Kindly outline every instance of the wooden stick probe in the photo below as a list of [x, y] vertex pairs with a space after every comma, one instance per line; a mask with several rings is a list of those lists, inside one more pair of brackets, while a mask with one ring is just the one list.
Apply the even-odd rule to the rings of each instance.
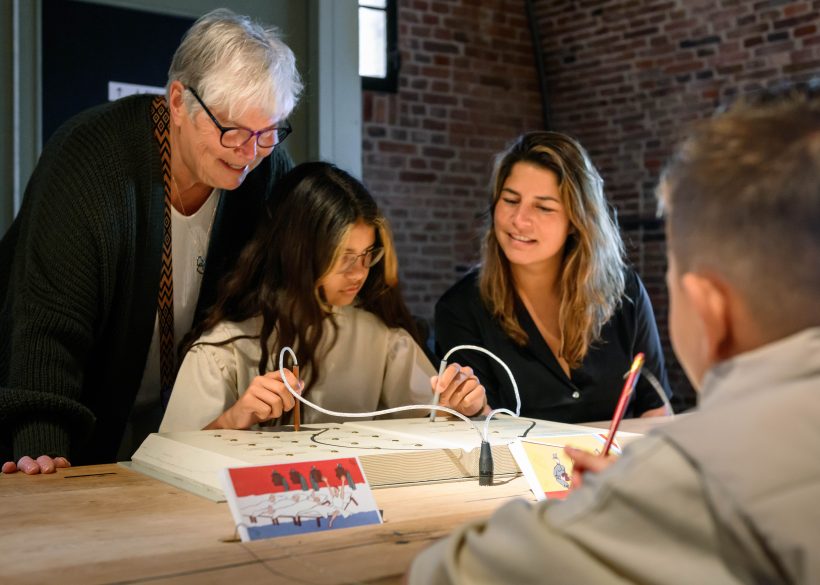
[[[297, 433], [300, 429], [300, 407], [301, 403], [297, 398], [294, 408], [293, 416], [294, 430]], [[292, 368], [293, 373], [296, 378], [298, 387], [299, 381], [299, 366], [295, 364]]]
[[601, 454], [602, 457], [606, 457], [610, 449], [620, 423], [624, 416], [629, 399], [634, 389], [644, 362], [644, 353], [638, 353], [635, 358], [632, 364], [626, 381], [623, 388], [612, 419], [608, 436]]
[[[434, 391], [433, 404], [438, 405], [440, 404], [440, 394], [437, 390], [443, 375], [447, 366], [447, 362], [443, 359], [440, 363], [440, 367], [438, 372], [438, 376], [437, 387]], [[430, 422], [434, 422], [436, 417], [437, 412], [435, 409], [431, 409], [429, 417]]]

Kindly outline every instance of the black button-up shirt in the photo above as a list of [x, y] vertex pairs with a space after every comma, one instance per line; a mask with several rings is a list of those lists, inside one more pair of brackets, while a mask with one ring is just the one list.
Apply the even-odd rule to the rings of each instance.
[[[568, 377], [538, 330], [528, 311], [520, 301], [515, 302], [519, 322], [529, 338], [526, 346], [519, 346], [509, 338], [484, 305], [480, 297], [477, 271], [472, 271], [445, 293], [436, 305], [435, 316], [436, 348], [440, 356], [456, 345], [468, 344], [480, 346], [492, 352], [507, 364], [516, 379], [521, 399], [521, 416], [572, 423], [606, 420], [612, 418], [624, 381], [624, 377], [637, 353], [645, 353], [644, 373], [647, 369], [659, 380], [667, 395], [671, 395], [660, 342], [651, 304], [645, 289], [637, 274], [630, 270], [626, 274], [625, 294], [620, 305], [601, 331], [601, 339], [593, 344], [579, 368], [571, 370]], [[485, 389], [490, 407], [515, 410], [516, 402], [511, 381], [501, 365], [484, 354], [469, 350], [460, 350], [447, 359], [472, 367]], [[626, 417], [635, 417], [647, 410], [662, 406], [662, 400], [643, 374], [628, 405]]]

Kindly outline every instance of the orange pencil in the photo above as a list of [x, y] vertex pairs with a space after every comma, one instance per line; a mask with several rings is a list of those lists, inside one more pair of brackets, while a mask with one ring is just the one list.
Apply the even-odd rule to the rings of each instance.
[[610, 426], [608, 436], [601, 454], [602, 457], [606, 457], [610, 449], [620, 423], [624, 416], [629, 399], [634, 389], [644, 362], [645, 357], [643, 353], [638, 353], [635, 357], [618, 401]]
[[[300, 430], [300, 401], [296, 399], [293, 415], [294, 431], [297, 432]], [[295, 365], [291, 368], [297, 380], [297, 388], [299, 383], [299, 365]]]

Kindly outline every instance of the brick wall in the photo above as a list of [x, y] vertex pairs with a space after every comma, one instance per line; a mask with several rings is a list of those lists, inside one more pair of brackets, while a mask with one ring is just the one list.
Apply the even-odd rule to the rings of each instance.
[[[652, 221], [655, 208], [653, 191], [663, 164], [688, 121], [709, 115], [723, 100], [785, 80], [801, 81], [820, 74], [820, 0], [534, 0], [550, 94], [551, 128], [575, 135], [587, 148], [606, 181], [607, 194], [617, 207], [632, 261], [643, 278], [653, 302], [680, 408], [692, 405], [692, 393], [667, 343], [664, 235], [658, 221]], [[523, 0], [482, 2], [466, 0], [399, 0], [400, 47], [403, 61], [398, 95], [364, 93], [364, 178], [379, 199], [395, 229], [406, 295], [414, 313], [430, 317], [434, 301], [477, 256], [477, 216], [486, 206], [491, 156], [520, 131], [541, 127], [540, 100]]]
[[667, 350], [673, 382], [685, 402], [691, 401], [688, 385], [667, 343], [667, 297], [664, 283], [665, 245], [661, 228], [651, 221], [655, 210], [654, 189], [662, 166], [687, 122], [710, 115], [719, 104], [736, 96], [787, 80], [802, 81], [820, 74], [820, 1], [748, 0], [536, 0], [535, 8], [548, 78], [552, 128], [574, 134], [587, 148], [605, 180], [607, 193], [618, 207], [632, 259], [648, 288]]
[[431, 318], [435, 301], [478, 258], [478, 232], [489, 200], [488, 189], [492, 156], [522, 131], [541, 127], [541, 107], [530, 34], [525, 15], [523, 0], [431, 0], [398, 0], [399, 42], [402, 61], [398, 94], [364, 92], [363, 133], [363, 173], [365, 181], [379, 201], [394, 230], [405, 297], [414, 314]]

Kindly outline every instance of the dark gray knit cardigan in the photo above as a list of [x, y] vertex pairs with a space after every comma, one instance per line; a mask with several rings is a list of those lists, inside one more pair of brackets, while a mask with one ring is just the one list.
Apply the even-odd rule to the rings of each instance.
[[[88, 110], [65, 123], [47, 145], [28, 184], [20, 213], [0, 243], [0, 461], [25, 455], [68, 455], [73, 465], [113, 462], [142, 377], [153, 330], [160, 274], [164, 195], [159, 156], [150, 115], [151, 96], [134, 96]], [[286, 153], [278, 149], [248, 176], [240, 188], [222, 197], [217, 210], [195, 318], [195, 323], [215, 298], [217, 282], [233, 263], [251, 235], [275, 180], [293, 165]]]

